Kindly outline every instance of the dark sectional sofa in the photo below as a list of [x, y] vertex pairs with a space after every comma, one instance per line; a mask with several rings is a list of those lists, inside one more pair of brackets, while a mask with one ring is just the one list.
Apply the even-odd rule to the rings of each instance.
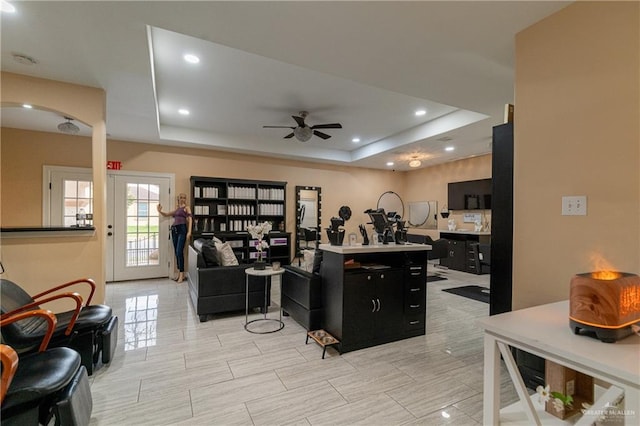
[[[237, 266], [211, 266], [205, 260], [203, 253], [191, 244], [189, 248], [188, 263], [188, 275], [189, 295], [200, 321], [204, 323], [209, 315], [233, 311], [244, 311], [246, 304], [246, 278], [245, 269], [250, 268], [252, 264], [241, 264]], [[263, 277], [249, 276], [249, 309], [262, 308], [265, 300], [265, 281]], [[270, 283], [268, 283], [269, 295], [267, 301], [267, 306], [270, 302]]]

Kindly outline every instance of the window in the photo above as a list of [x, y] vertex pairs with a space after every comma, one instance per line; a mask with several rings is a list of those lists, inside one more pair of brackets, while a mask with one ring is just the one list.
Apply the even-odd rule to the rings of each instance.
[[[43, 171], [43, 226], [63, 226], [68, 227], [81, 225], [81, 214], [93, 214], [93, 195], [92, 170], [87, 168], [64, 167], [54, 166], [44, 166]], [[91, 225], [93, 221], [84, 219], [84, 225]]]
[[91, 220], [86, 220], [86, 214], [93, 214], [93, 186], [92, 181], [65, 179], [63, 182], [64, 191], [63, 196], [64, 209], [63, 214], [63, 226], [68, 227], [79, 225], [82, 226], [91, 224]]

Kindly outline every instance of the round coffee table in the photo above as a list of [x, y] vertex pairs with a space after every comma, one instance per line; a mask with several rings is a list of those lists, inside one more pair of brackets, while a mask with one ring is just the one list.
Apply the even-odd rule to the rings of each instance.
[[[268, 301], [270, 289], [269, 282], [273, 276], [281, 275], [285, 272], [282, 268], [275, 270], [271, 267], [267, 267], [263, 270], [257, 270], [252, 267], [245, 270], [246, 278], [246, 289], [245, 287], [246, 295], [245, 323], [244, 327], [246, 331], [257, 334], [266, 334], [276, 332], [284, 328], [284, 324], [282, 320], [282, 310], [280, 304], [280, 300], [278, 303], [279, 318], [268, 318]], [[257, 276], [265, 278], [263, 313], [263, 317], [248, 321], [249, 309], [249, 276]], [[251, 330], [249, 327], [250, 324], [266, 321], [277, 323], [277, 328], [271, 330], [263, 331]]]

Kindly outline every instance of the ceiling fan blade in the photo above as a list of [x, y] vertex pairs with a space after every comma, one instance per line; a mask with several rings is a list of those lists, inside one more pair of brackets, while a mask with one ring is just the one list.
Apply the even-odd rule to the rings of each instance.
[[342, 125], [339, 123], [330, 123], [328, 124], [320, 124], [312, 126], [311, 125], [311, 129], [338, 129], [342, 128]]
[[293, 131], [292, 133], [291, 133], [284, 137], [284, 139], [288, 139], [293, 137], [294, 135]]
[[331, 137], [331, 136], [325, 133], [314, 130], [313, 132], [314, 134], [315, 135], [321, 138], [326, 140], [327, 139]]
[[300, 127], [305, 127], [304, 118], [302, 117], [296, 116], [292, 116], [292, 117]]
[[295, 127], [287, 126], [263, 126], [263, 128], [286, 128], [295, 129]]

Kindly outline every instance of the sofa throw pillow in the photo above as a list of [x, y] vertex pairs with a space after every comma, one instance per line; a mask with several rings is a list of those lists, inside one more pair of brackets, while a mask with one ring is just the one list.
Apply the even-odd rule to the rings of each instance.
[[303, 250], [303, 264], [302, 269], [303, 269], [307, 272], [312, 272], [313, 268], [315, 252], [315, 250]]
[[316, 274], [320, 274], [320, 269], [323, 257], [323, 253], [322, 250], [315, 250], [313, 262], [312, 273]]
[[193, 246], [197, 251], [202, 252], [202, 248], [203, 244], [205, 244], [210, 240], [208, 240], [204, 238], [198, 238], [200, 239], [196, 239], [193, 243]]
[[219, 263], [222, 266], [235, 266], [239, 265], [238, 261], [231, 247], [228, 242], [223, 243], [215, 243], [215, 246]]
[[201, 244], [201, 252], [205, 261], [206, 267], [214, 267], [220, 265], [215, 244], [212, 240]]

